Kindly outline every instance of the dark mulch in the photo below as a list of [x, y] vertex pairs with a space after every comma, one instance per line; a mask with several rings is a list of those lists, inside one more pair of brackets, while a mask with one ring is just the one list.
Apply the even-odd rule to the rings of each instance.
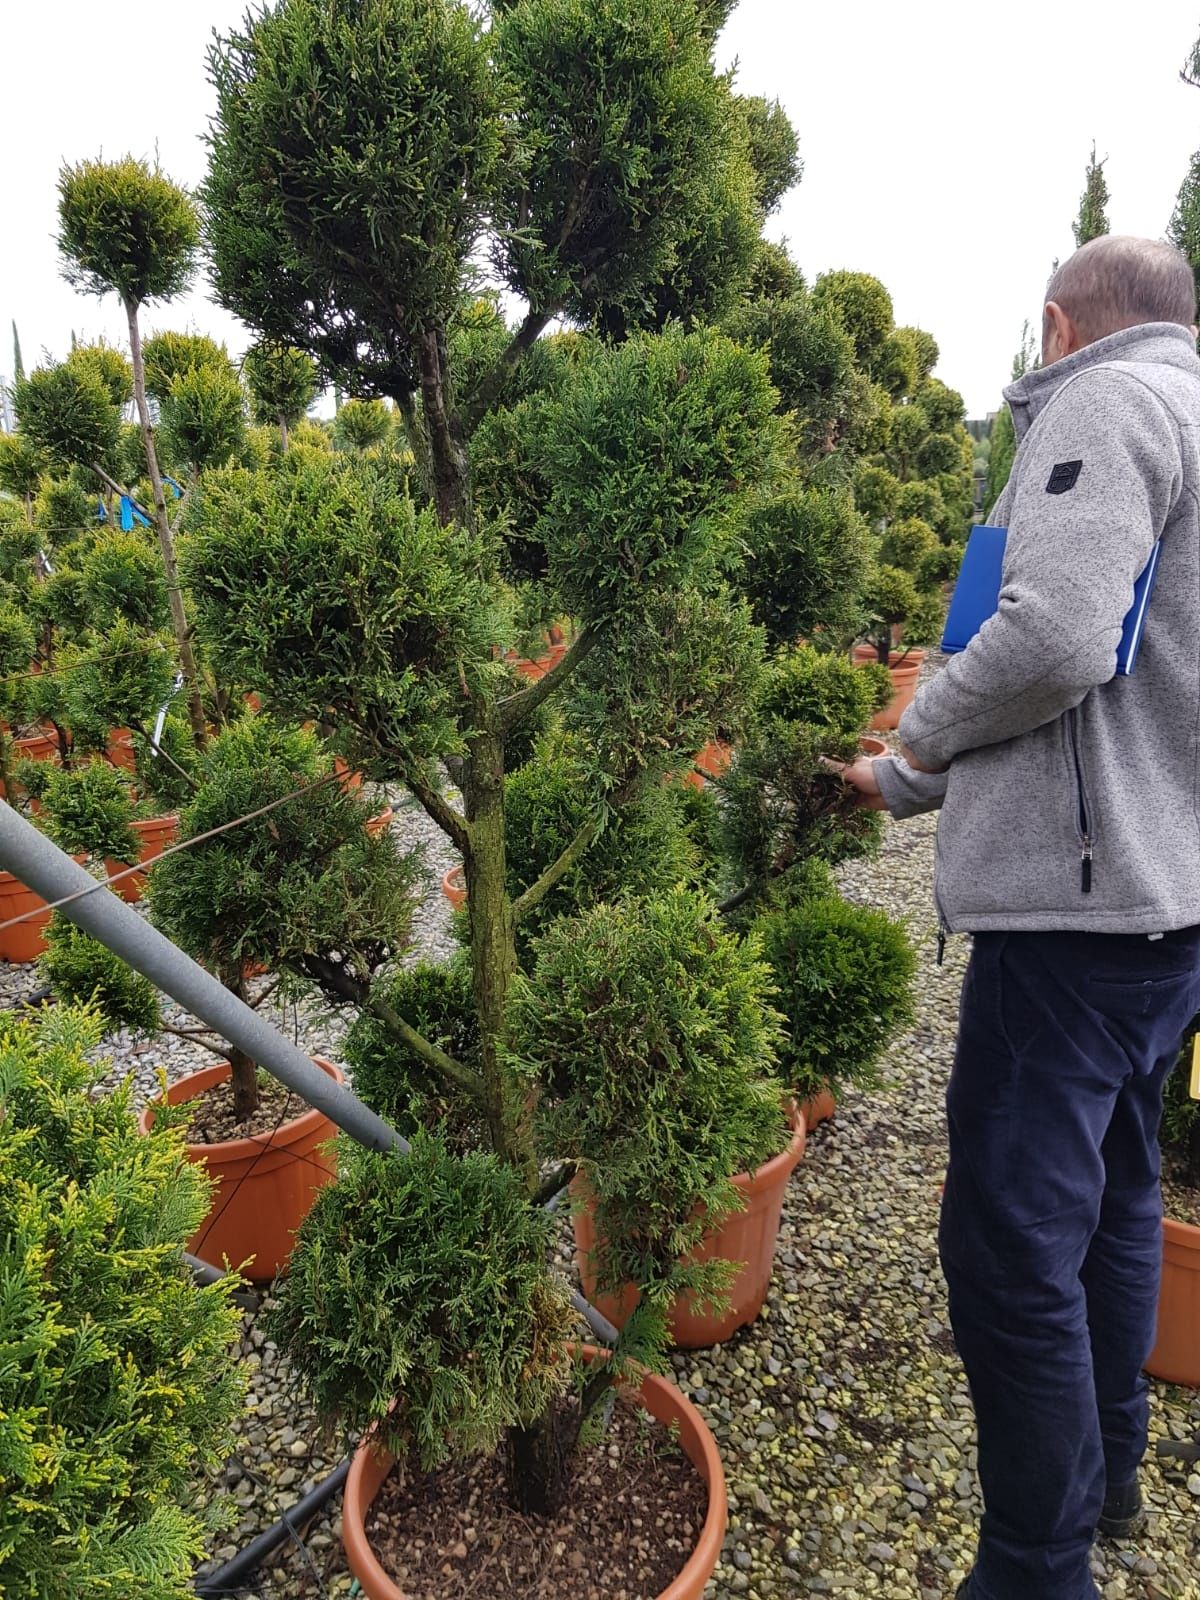
[[256, 1113], [243, 1123], [235, 1118], [231, 1083], [227, 1081], [188, 1101], [186, 1107], [189, 1114], [187, 1137], [191, 1143], [217, 1143], [270, 1133], [279, 1126], [302, 1115], [308, 1108], [307, 1103], [277, 1081], [261, 1075], [259, 1081], [259, 1104]]
[[367, 1534], [381, 1564], [411, 1600], [457, 1600], [487, 1596], [489, 1600], [654, 1600], [677, 1575], [694, 1548], [706, 1511], [708, 1491], [668, 1431], [641, 1412], [618, 1404], [605, 1441], [577, 1458], [569, 1503], [557, 1518], [524, 1518], [504, 1504], [503, 1451], [468, 1466], [455, 1465], [401, 1481], [396, 1471], [384, 1482], [367, 1519]]
[[1164, 1155], [1162, 1189], [1166, 1216], [1174, 1220], [1200, 1227], [1200, 1187], [1184, 1181], [1183, 1163], [1175, 1161], [1169, 1153]]

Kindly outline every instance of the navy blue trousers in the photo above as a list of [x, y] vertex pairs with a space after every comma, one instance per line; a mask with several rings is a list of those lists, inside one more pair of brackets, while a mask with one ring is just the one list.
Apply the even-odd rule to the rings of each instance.
[[977, 1418], [979, 1470], [985, 1506], [972, 1591], [977, 1600], [1095, 1600], [1088, 1555], [1106, 1490], [1133, 1481], [1147, 1443], [1148, 1388], [1141, 1369], [1153, 1346], [1162, 1254], [1158, 1135], [1164, 1084], [1189, 1021], [1200, 1009], [1200, 928], [1163, 937], [1061, 933], [977, 934], [963, 992], [957, 1054], [947, 1097], [950, 1153], [939, 1240], [955, 1339], [967, 1374]]

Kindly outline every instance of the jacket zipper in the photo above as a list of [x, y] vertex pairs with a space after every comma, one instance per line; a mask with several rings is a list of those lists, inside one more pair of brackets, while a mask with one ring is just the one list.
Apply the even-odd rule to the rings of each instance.
[[1067, 713], [1069, 739], [1076, 783], [1077, 799], [1077, 824], [1081, 842], [1081, 891], [1085, 894], [1092, 893], [1093, 873], [1093, 842], [1079, 744], [1077, 709], [1072, 709]]

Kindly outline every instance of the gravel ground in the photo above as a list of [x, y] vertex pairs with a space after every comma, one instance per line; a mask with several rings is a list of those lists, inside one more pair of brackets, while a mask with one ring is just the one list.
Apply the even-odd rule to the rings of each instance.
[[[701, 1407], [720, 1439], [731, 1495], [731, 1531], [707, 1600], [782, 1600], [791, 1595], [881, 1596], [889, 1600], [944, 1600], [969, 1566], [979, 1506], [970, 1404], [949, 1331], [935, 1245], [938, 1189], [944, 1164], [943, 1094], [952, 1054], [958, 989], [968, 953], [966, 939], [951, 940], [944, 967], [937, 968], [930, 892], [934, 822], [921, 819], [888, 828], [881, 856], [844, 869], [845, 893], [906, 918], [920, 952], [917, 1029], [894, 1044], [885, 1064], [889, 1086], [868, 1098], [849, 1091], [835, 1121], [817, 1130], [790, 1186], [772, 1291], [762, 1319], [720, 1350], [675, 1356], [676, 1379]], [[213, 1549], [223, 1559], [332, 1468], [336, 1457], [297, 1395], [284, 1361], [248, 1316], [241, 1353], [252, 1369], [252, 1397], [237, 1449], [223, 1476], [237, 1522]], [[1125, 1546], [1098, 1546], [1093, 1563], [1104, 1600], [1200, 1600], [1200, 1472], [1149, 1460], [1145, 1477], [1150, 1514], [1144, 1535]], [[347, 1595], [351, 1589], [338, 1542], [340, 1523], [336, 1501], [243, 1592], [254, 1600]], [[409, 804], [393, 826], [407, 838], [428, 843], [429, 891], [418, 922], [415, 954], [446, 949], [449, 921], [436, 882], [451, 860], [433, 826]], [[144, 1042], [117, 1036], [106, 1046], [149, 1093], [160, 1061], [172, 1077], [192, 1068], [190, 1048], [175, 1040]], [[1200, 1431], [1200, 1394], [1155, 1386], [1152, 1436], [1185, 1441]], [[313, 1052], [337, 1055], [341, 1019], [301, 1011], [289, 1021]], [[0, 1004], [35, 987], [26, 969], [0, 970]]]

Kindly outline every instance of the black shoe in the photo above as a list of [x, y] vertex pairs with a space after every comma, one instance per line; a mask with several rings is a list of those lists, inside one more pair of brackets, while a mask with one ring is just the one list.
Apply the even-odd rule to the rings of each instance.
[[1107, 1538], [1118, 1540], [1129, 1539], [1143, 1519], [1143, 1504], [1139, 1482], [1135, 1479], [1130, 1484], [1107, 1491], [1097, 1530]]
[[956, 1592], [956, 1600], [971, 1600], [972, 1591], [971, 1582], [971, 1574], [968, 1574], [964, 1579]]

